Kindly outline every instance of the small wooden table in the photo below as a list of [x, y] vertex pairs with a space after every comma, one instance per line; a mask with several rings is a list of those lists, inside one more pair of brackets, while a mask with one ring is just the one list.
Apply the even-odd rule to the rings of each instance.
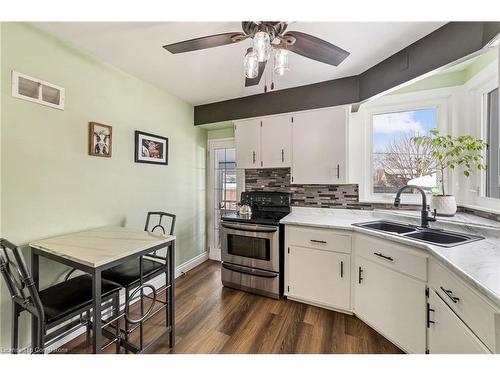
[[[168, 256], [168, 270], [167, 279], [170, 286], [166, 292], [169, 341], [169, 346], [173, 348], [175, 339], [174, 293], [175, 283], [175, 236], [156, 234], [141, 230], [121, 227], [109, 226], [48, 238], [30, 243], [33, 279], [37, 288], [39, 288], [39, 255], [85, 272], [91, 275], [93, 280], [92, 286], [93, 298], [93, 353], [102, 353], [101, 288], [101, 275], [102, 271], [163, 248], [169, 247]], [[35, 344], [36, 326], [36, 318], [32, 318], [32, 340]]]

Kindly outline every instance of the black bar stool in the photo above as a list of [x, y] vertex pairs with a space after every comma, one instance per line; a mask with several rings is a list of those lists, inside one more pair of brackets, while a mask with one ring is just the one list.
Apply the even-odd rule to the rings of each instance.
[[[87, 339], [92, 322], [88, 318], [86, 321], [82, 319], [83, 313], [88, 317], [93, 301], [91, 276], [86, 274], [69, 279], [42, 290], [38, 291], [29, 272], [20, 248], [4, 239], [0, 239], [0, 270], [4, 278], [12, 300], [12, 352], [17, 353], [18, 347], [19, 315], [25, 310], [36, 317], [37, 325], [36, 342], [32, 343], [31, 353], [44, 353], [46, 347], [76, 330], [83, 324], [87, 325]], [[111, 309], [111, 318], [103, 321], [103, 329], [119, 321], [119, 293], [121, 286], [113, 282], [102, 279], [102, 289], [103, 309]], [[106, 347], [115, 342], [117, 354], [120, 350], [120, 332], [117, 323], [116, 329], [107, 336], [115, 337], [103, 346]], [[78, 320], [72, 319], [81, 316]], [[52, 332], [47, 332], [56, 327]]]
[[[121, 285], [125, 290], [125, 327], [124, 334], [127, 341], [132, 331], [139, 327], [140, 331], [140, 349], [143, 349], [143, 321], [154, 315], [167, 306], [167, 298], [163, 301], [157, 299], [156, 296], [168, 288], [168, 253], [164, 256], [160, 255], [155, 251], [154, 253], [135, 259], [102, 272], [102, 277]], [[170, 213], [157, 211], [148, 213], [144, 230], [146, 231], [173, 235], [176, 221], [176, 215]], [[141, 318], [135, 320], [130, 318], [129, 313], [130, 307], [129, 305], [137, 294], [140, 294], [140, 306]], [[165, 286], [157, 290], [150, 284], [143, 284], [162, 274], [165, 273], [166, 277]], [[148, 311], [144, 312], [144, 297], [152, 299], [152, 304]], [[164, 218], [170, 218], [170, 226], [169, 231], [165, 230], [167, 225], [163, 221]], [[152, 291], [153, 297], [143, 294], [146, 288]], [[162, 305], [159, 309], [153, 310], [153, 306], [157, 301]]]

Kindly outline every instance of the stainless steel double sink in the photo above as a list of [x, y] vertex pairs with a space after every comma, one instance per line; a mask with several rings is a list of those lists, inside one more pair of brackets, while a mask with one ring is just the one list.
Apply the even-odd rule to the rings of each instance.
[[384, 220], [373, 221], [353, 224], [353, 226], [364, 228], [399, 236], [422, 242], [444, 247], [452, 247], [479, 240], [484, 239], [484, 237], [457, 232], [436, 229], [424, 228], [408, 224], [400, 223]]

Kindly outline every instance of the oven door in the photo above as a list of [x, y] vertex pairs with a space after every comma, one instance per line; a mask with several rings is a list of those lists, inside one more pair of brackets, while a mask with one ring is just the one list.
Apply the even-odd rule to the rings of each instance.
[[272, 271], [279, 272], [279, 227], [263, 225], [229, 222], [220, 222], [222, 261], [238, 265]]

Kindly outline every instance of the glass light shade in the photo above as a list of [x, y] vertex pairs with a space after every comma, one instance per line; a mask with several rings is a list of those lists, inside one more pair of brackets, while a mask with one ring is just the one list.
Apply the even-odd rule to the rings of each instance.
[[280, 48], [281, 49], [277, 49], [274, 55], [274, 70], [277, 75], [282, 76], [286, 73], [285, 72], [289, 70], [288, 60], [288, 56], [289, 52], [287, 50]]
[[268, 60], [270, 56], [271, 45], [270, 42], [270, 37], [268, 33], [260, 31], [254, 35], [253, 40], [253, 50], [257, 53], [258, 61], [263, 62]]
[[245, 55], [244, 60], [244, 66], [245, 76], [250, 79], [256, 78], [258, 74], [258, 70], [259, 64], [256, 51], [251, 50]]

